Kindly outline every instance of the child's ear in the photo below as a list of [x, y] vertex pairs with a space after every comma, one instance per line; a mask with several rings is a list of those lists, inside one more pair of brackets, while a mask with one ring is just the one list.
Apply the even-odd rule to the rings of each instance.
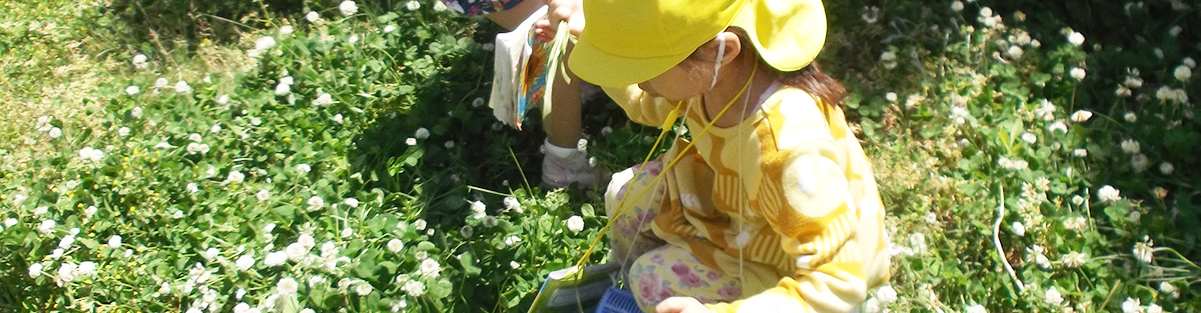
[[[736, 59], [741, 52], [741, 37], [732, 32], [726, 31], [719, 34], [713, 39], [700, 46], [696, 51], [693, 56], [698, 61], [709, 64], [718, 61], [724, 66]], [[724, 45], [724, 53], [719, 53], [723, 47]], [[716, 60], [720, 54], [721, 60]]]

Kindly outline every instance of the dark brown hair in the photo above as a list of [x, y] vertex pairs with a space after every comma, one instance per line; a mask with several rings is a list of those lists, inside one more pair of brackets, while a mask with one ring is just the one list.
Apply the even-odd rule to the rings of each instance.
[[[843, 100], [847, 95], [847, 89], [841, 82], [825, 73], [815, 60], [805, 67], [795, 71], [782, 72], [764, 61], [759, 55], [743, 29], [736, 27], [732, 27], [728, 29], [734, 32], [740, 39], [743, 51], [754, 51], [753, 57], [762, 65], [775, 71], [777, 80], [782, 84], [803, 90], [827, 104], [842, 108]], [[749, 56], [745, 52], [741, 56]]]
[[847, 89], [841, 82], [825, 73], [816, 61], [799, 70], [790, 72], [777, 72], [777, 78], [782, 84], [798, 88], [805, 91], [818, 98], [824, 103], [835, 106], [842, 107], [842, 102], [847, 94]]

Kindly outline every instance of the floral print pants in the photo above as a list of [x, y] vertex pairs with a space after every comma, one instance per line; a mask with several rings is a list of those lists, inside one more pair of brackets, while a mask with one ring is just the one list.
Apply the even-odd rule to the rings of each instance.
[[[622, 264], [627, 288], [632, 292], [643, 311], [654, 312], [657, 304], [667, 298], [675, 296], [696, 297], [701, 303], [730, 302], [742, 298], [741, 283], [735, 278], [703, 264], [685, 248], [666, 244], [652, 233], [651, 224], [665, 195], [664, 183], [661, 179], [656, 186], [650, 186], [655, 177], [662, 172], [663, 166], [660, 161], [650, 161], [644, 167], [636, 166], [614, 174], [605, 196], [606, 212], [614, 220], [610, 235], [611, 246], [610, 255], [611, 259]], [[634, 182], [635, 172], [642, 168], [642, 175]], [[624, 200], [632, 203], [621, 203], [626, 196], [632, 197]]]

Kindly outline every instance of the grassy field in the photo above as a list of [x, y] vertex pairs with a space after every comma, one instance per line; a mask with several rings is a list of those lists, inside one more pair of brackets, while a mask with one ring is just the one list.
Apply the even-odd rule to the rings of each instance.
[[[579, 260], [607, 221], [596, 192], [539, 188], [540, 122], [534, 115], [523, 132], [498, 124], [486, 104], [491, 78], [493, 24], [443, 11], [434, 1], [209, 1], [0, 1], [0, 112], [0, 274], [0, 311], [51, 311], [322, 312], [326, 311], [509, 312], [527, 309], [543, 276]], [[1180, 1], [1112, 3], [1093, 1], [868, 1], [826, 2], [831, 31], [819, 63], [849, 86], [848, 114], [874, 166], [887, 209], [894, 270], [891, 284], [871, 293], [865, 312], [1193, 312], [1201, 310], [1199, 226], [1201, 131], [1194, 116], [1200, 94], [1195, 60], [1201, 57], [1201, 5]], [[584, 108], [589, 151], [605, 169], [617, 171], [644, 159], [658, 130], [631, 124], [617, 107], [602, 98]], [[567, 219], [582, 218], [583, 230], [568, 229]], [[588, 263], [605, 262], [605, 253], [594, 253]]]

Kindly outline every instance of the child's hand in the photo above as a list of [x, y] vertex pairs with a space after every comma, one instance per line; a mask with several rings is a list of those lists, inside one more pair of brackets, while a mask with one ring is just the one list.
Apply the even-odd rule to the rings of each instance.
[[567, 21], [570, 32], [573, 36], [579, 36], [583, 29], [585, 23], [582, 8], [582, 0], [547, 0], [549, 14], [547, 18], [537, 21], [534, 25], [536, 35], [549, 40], [553, 38], [557, 32], [560, 21]]
[[712, 311], [699, 302], [696, 298], [690, 297], [671, 297], [664, 300], [656, 306], [656, 313], [709, 313]]

